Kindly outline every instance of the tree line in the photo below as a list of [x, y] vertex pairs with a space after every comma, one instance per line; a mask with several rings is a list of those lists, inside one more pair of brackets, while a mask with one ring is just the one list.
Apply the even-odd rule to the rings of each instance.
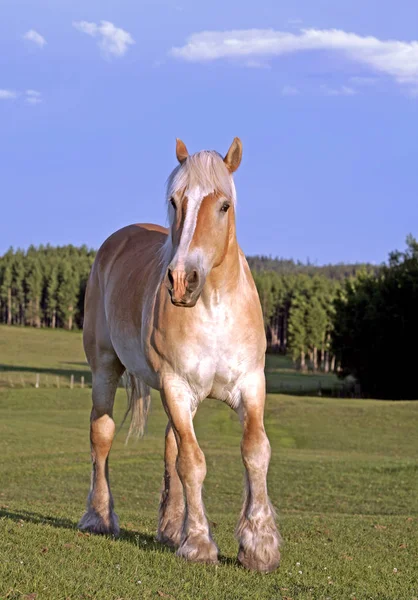
[[[86, 283], [96, 252], [84, 246], [78, 248], [71, 245], [56, 247], [42, 245], [38, 247], [30, 246], [26, 251], [9, 249], [0, 259], [0, 322], [4, 324], [73, 329], [82, 327]], [[354, 272], [356, 267], [352, 265], [339, 265], [320, 267], [287, 260], [264, 257], [248, 257], [261, 299], [270, 349], [285, 352], [291, 349], [303, 363], [303, 348], [315, 363], [316, 349], [324, 353], [329, 344], [329, 334], [331, 313], [330, 304], [339, 280]], [[305, 322], [308, 333], [305, 340], [302, 331]], [[319, 321], [326, 332], [319, 333]]]
[[418, 388], [415, 375], [415, 340], [418, 330], [418, 242], [410, 235], [406, 242], [406, 250], [392, 252], [387, 263], [376, 267], [369, 265], [340, 265], [318, 268], [311, 265], [257, 257], [258, 269], [254, 275], [263, 309], [267, 338], [270, 349], [291, 355], [299, 368], [337, 372], [341, 378], [351, 375], [360, 386], [362, 394], [368, 397], [418, 399]]
[[335, 356], [331, 348], [331, 337], [333, 329], [334, 306], [333, 302], [339, 285], [338, 281], [329, 279], [322, 275], [309, 276], [303, 273], [289, 274], [279, 274], [273, 271], [254, 272], [254, 279], [258, 290], [263, 311], [268, 346], [269, 350], [291, 355], [297, 367], [303, 370], [310, 368], [314, 370], [320, 369], [326, 372], [335, 368]]
[[[376, 267], [369, 265], [329, 265], [320, 267], [310, 264], [259, 256], [247, 258], [252, 270], [262, 306], [269, 350], [290, 355], [300, 370], [338, 371], [342, 377], [350, 374], [359, 382], [365, 394], [378, 397], [418, 397], [413, 378], [415, 335], [418, 331], [418, 242], [409, 236], [406, 251], [391, 253], [387, 264]], [[95, 251], [84, 246], [77, 248], [73, 246], [53, 247], [47, 245], [14, 251], [10, 250], [0, 258], [0, 322], [4, 324], [73, 329], [82, 327], [85, 290], [89, 273], [95, 256]]]
[[395, 251], [390, 254], [388, 264], [383, 265], [376, 276], [366, 272], [360, 272], [357, 277], [347, 280], [338, 292], [334, 305], [334, 327], [332, 344], [341, 368], [341, 376], [350, 374], [360, 383], [363, 394], [370, 397], [400, 399], [418, 399], [418, 388], [416, 376], [416, 360], [415, 347], [418, 330], [418, 242], [410, 235], [407, 239], [407, 248], [404, 252]]
[[85, 246], [78, 248], [71, 245], [61, 247], [41, 246], [37, 247], [31, 246], [25, 251], [11, 249], [0, 258], [0, 323], [12, 325], [74, 329], [82, 327], [84, 296], [88, 276], [96, 253]]
[[247, 260], [252, 272], [274, 272], [280, 275], [301, 274], [312, 276], [318, 275], [333, 280], [341, 281], [354, 276], [360, 271], [364, 271], [377, 273], [380, 268], [366, 263], [347, 264], [343, 263], [322, 265], [319, 266], [312, 263], [308, 259], [306, 263], [290, 259], [278, 258], [273, 258], [270, 256], [256, 255], [247, 257]]
[[[260, 262], [258, 258], [256, 263], [258, 267], [253, 273], [262, 306], [269, 350], [291, 355], [296, 366], [302, 370], [311, 369], [315, 371], [319, 369], [326, 372], [335, 370], [336, 362], [336, 354], [332, 343], [335, 324], [336, 307], [335, 303], [343, 281], [355, 278], [358, 273], [376, 273], [376, 268], [366, 265], [330, 265], [326, 267], [319, 267], [275, 259], [265, 259], [264, 263], [269, 269], [259, 269]], [[254, 270], [254, 263], [251, 259], [252, 266]]]

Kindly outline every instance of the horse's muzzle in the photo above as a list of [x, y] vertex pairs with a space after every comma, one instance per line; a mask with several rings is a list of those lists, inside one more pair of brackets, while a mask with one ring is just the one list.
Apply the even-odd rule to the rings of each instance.
[[165, 279], [165, 283], [170, 295], [172, 304], [179, 307], [194, 307], [200, 295], [202, 287], [201, 284], [201, 277], [197, 269], [192, 269], [188, 271], [173, 269], [169, 266], [166, 273]]

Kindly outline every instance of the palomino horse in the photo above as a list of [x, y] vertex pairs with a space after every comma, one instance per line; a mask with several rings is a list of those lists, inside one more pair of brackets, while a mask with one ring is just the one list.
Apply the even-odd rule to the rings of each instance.
[[158, 540], [179, 548], [176, 554], [193, 561], [217, 563], [218, 550], [212, 538], [202, 499], [202, 487], [206, 473], [205, 457], [198, 444], [193, 427], [193, 418], [200, 402], [209, 397], [224, 401], [238, 413], [243, 429], [241, 449], [246, 473], [245, 498], [236, 533], [239, 543], [238, 561], [247, 568], [267, 572], [278, 567], [280, 537], [276, 528], [274, 512], [268, 497], [266, 479], [270, 455], [270, 445], [264, 429], [265, 378], [264, 371], [266, 343], [260, 302], [246, 259], [236, 240], [235, 211], [236, 194], [232, 174], [241, 163], [242, 145], [236, 137], [224, 159], [214, 151], [203, 151], [190, 156], [183, 142], [177, 140], [176, 154], [179, 164], [169, 178], [167, 188], [169, 229], [150, 224], [130, 225], [111, 235], [100, 248], [91, 271], [85, 300], [84, 347], [93, 375], [91, 426], [92, 481], [86, 512], [80, 522], [80, 528], [97, 533], [118, 534], [119, 528], [109, 484], [108, 459], [115, 430], [112, 416], [115, 393], [121, 375], [126, 371], [132, 384], [128, 410], [132, 412], [131, 431], [143, 432], [150, 396], [150, 387], [159, 391], [169, 420], [165, 440], [165, 473], [159, 513]]

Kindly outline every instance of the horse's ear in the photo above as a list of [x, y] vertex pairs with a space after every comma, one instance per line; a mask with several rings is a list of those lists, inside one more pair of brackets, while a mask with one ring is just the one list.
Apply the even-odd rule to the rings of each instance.
[[242, 156], [242, 144], [241, 140], [237, 137], [235, 137], [224, 159], [224, 161], [228, 169], [231, 173], [235, 172], [238, 168], [241, 162]]
[[176, 155], [177, 159], [181, 165], [187, 158], [188, 158], [189, 154], [187, 149], [184, 143], [178, 137], [176, 140]]

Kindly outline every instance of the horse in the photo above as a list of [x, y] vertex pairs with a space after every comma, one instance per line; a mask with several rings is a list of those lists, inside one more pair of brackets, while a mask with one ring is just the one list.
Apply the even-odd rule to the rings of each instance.
[[168, 420], [165, 436], [165, 467], [159, 512], [157, 540], [178, 549], [177, 555], [191, 561], [217, 564], [218, 551], [209, 526], [202, 498], [202, 488], [206, 473], [206, 461], [195, 435], [193, 419], [199, 404], [208, 397], [223, 401], [238, 414], [243, 430], [241, 451], [245, 472], [245, 497], [236, 532], [239, 545], [238, 560], [245, 568], [268, 573], [278, 567], [280, 559], [280, 535], [277, 530], [275, 512], [269, 499], [266, 480], [271, 451], [264, 425], [266, 340], [259, 297], [245, 257], [237, 242], [235, 217], [236, 193], [233, 177], [242, 160], [242, 142], [235, 137], [225, 157], [214, 151], [202, 151], [190, 156], [182, 140], [176, 140], [177, 166], [168, 178], [167, 187], [168, 228], [153, 224], [134, 224], [116, 231], [100, 247], [91, 270], [86, 291], [83, 340], [86, 356], [92, 371], [92, 407], [90, 425], [92, 476], [86, 511], [79, 524], [80, 529], [96, 533], [118, 535], [119, 527], [109, 483], [108, 459], [115, 431], [113, 407], [116, 390], [122, 375], [128, 379], [130, 389], [127, 413], [131, 413], [130, 433], [143, 434], [150, 401], [150, 388], [159, 391]]

